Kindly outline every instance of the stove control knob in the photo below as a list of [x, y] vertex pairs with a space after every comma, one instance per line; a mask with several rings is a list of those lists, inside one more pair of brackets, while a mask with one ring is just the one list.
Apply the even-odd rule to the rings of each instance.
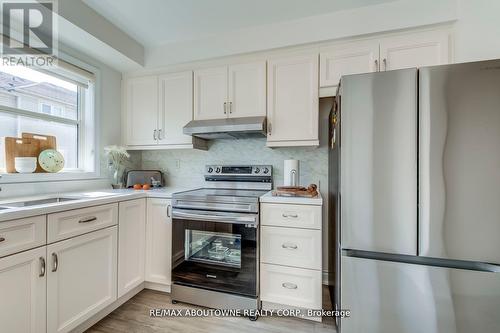
[[263, 169], [263, 173], [266, 174], [270, 171], [269, 170], [267, 167]]
[[211, 167], [208, 168], [208, 173], [212, 173], [213, 172], [213, 168]]
[[221, 172], [221, 168], [219, 167], [216, 168], [216, 173], [220, 173]]
[[260, 170], [257, 166], [257, 168], [255, 168], [254, 173], [257, 174], [261, 171]]

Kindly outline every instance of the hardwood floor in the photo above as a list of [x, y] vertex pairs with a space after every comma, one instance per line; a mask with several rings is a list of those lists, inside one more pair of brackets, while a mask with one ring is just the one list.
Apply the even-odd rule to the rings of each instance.
[[[163, 309], [168, 308], [177, 309], [197, 307], [184, 304], [171, 304], [170, 294], [145, 289], [124, 304], [88, 330], [85, 333], [154, 333], [165, 332], [194, 333], [210, 332], [225, 333], [249, 333], [253, 332], [286, 333], [294, 332], [315, 333], [335, 333], [334, 318], [324, 318], [322, 323], [295, 318], [273, 317], [260, 317], [255, 323], [244, 317], [198, 317], [194, 318], [184, 317], [149, 317], [149, 310], [157, 308]], [[331, 308], [328, 295], [328, 289], [324, 288], [325, 309]]]

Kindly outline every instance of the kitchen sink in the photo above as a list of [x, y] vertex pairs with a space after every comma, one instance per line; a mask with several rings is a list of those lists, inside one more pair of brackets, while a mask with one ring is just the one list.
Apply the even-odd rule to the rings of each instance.
[[80, 199], [78, 198], [77, 198], [55, 197], [57, 198], [51, 198], [34, 200], [26, 201], [15, 202], [2, 204], [3, 207], [0, 207], [0, 209], [5, 209], [19, 207], [26, 207], [42, 205], [55, 203], [59, 203], [76, 200]]

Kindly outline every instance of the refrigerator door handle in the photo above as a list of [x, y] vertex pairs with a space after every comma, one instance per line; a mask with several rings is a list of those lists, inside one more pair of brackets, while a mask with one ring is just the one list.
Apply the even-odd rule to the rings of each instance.
[[416, 256], [395, 254], [373, 252], [369, 251], [342, 249], [342, 255], [349, 257], [354, 257], [359, 258], [402, 263], [437, 267], [468, 270], [495, 273], [500, 273], [500, 265], [490, 264], [490, 263], [459, 260], [444, 259], [438, 258]]

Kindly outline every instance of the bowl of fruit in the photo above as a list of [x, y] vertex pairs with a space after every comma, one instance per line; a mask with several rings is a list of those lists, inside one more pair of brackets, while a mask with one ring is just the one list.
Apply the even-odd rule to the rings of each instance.
[[151, 188], [150, 184], [142, 184], [136, 183], [138, 184], [134, 184], [133, 187], [134, 190], [150, 190]]

